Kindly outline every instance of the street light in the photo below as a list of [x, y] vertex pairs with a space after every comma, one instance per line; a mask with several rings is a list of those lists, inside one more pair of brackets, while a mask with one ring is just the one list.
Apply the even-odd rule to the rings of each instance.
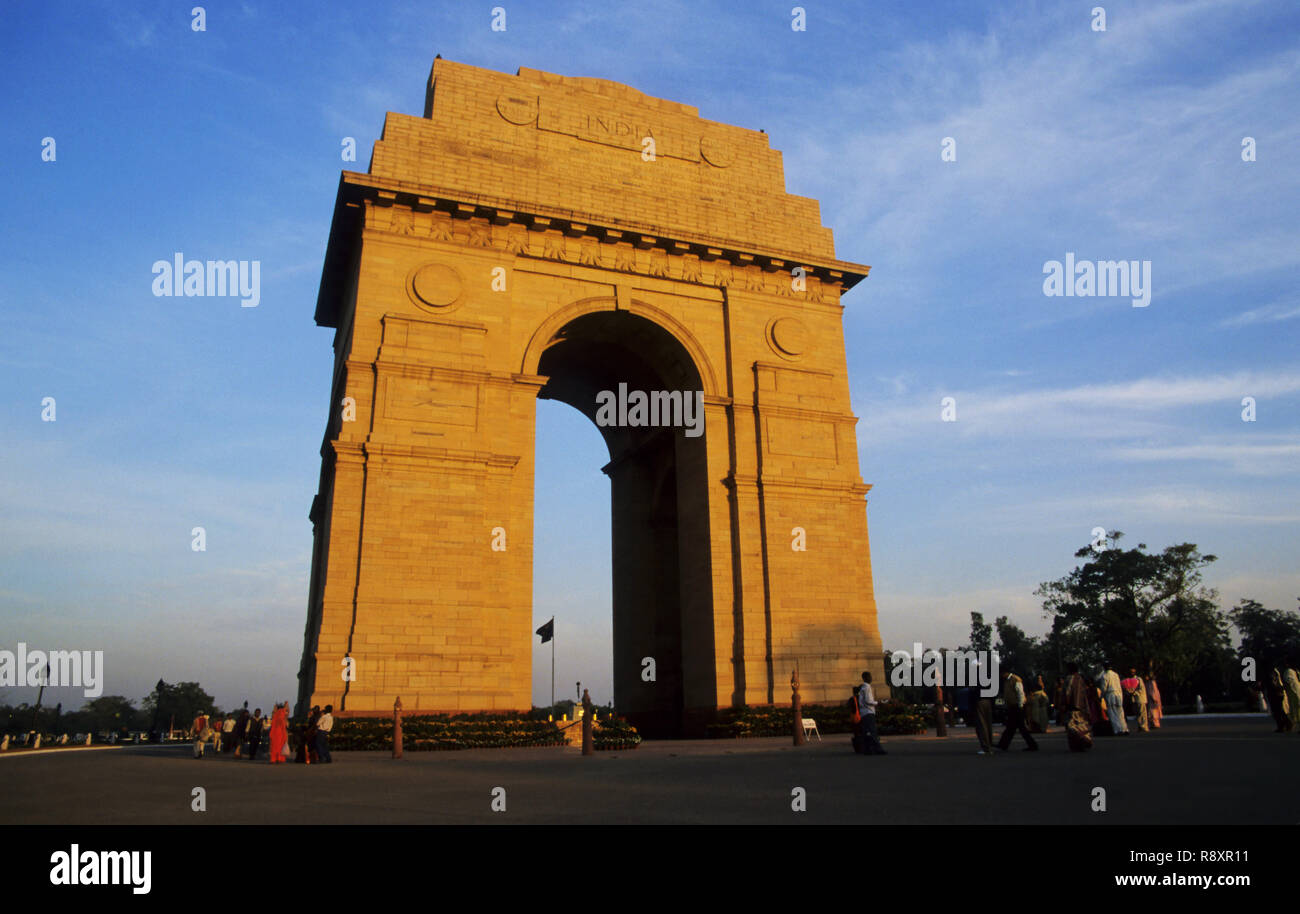
[[44, 674], [39, 683], [38, 696], [34, 711], [34, 730], [39, 734], [40, 730], [39, 723], [39, 713], [44, 689], [48, 683], [50, 672], [48, 661], [44, 670]]

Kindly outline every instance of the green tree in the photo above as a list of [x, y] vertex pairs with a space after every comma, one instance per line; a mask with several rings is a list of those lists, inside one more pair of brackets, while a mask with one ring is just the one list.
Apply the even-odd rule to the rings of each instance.
[[142, 700], [145, 721], [152, 721], [157, 711], [158, 726], [165, 730], [172, 720], [178, 728], [187, 728], [200, 710], [212, 713], [220, 713], [220, 709], [216, 708], [213, 697], [205, 692], [197, 682], [184, 682], [169, 684], [159, 681], [163, 687], [161, 695], [158, 686]]
[[1041, 671], [1043, 647], [1038, 640], [1026, 634], [1021, 628], [1010, 622], [1005, 615], [995, 618], [994, 627], [997, 633], [997, 650], [1000, 668], [1029, 677]]
[[1231, 681], [1224, 678], [1223, 660], [1231, 655], [1226, 616], [1217, 606], [1217, 592], [1201, 586], [1201, 571], [1217, 557], [1201, 554], [1195, 544], [1184, 543], [1168, 547], [1159, 553], [1148, 553], [1145, 543], [1127, 551], [1117, 546], [1123, 534], [1115, 530], [1101, 549], [1089, 545], [1074, 554], [1087, 561], [1059, 580], [1044, 583], [1037, 589], [1047, 615], [1053, 618], [1053, 637], [1058, 651], [1068, 645], [1077, 651], [1071, 658], [1094, 668], [1107, 661], [1118, 670], [1154, 670], [1174, 687], [1176, 701], [1179, 686], [1200, 686], [1213, 696], [1227, 689]]
[[982, 614], [977, 612], [971, 612], [970, 643], [963, 649], [979, 651], [987, 653], [991, 650], [993, 627], [985, 622]]
[[31, 727], [32, 715], [26, 704], [16, 706], [8, 705], [0, 705], [0, 732], [11, 733], [21, 732], [24, 726]]
[[78, 713], [78, 729], [93, 732], [143, 729], [148, 723], [141, 711], [134, 706], [131, 701], [123, 696], [102, 696], [86, 703]]
[[0, 711], [0, 729], [11, 734], [25, 733], [35, 729], [43, 733], [62, 732], [56, 729], [59, 725], [61, 716], [59, 708], [43, 705], [38, 709], [25, 702], [15, 706], [4, 706]]
[[1228, 613], [1229, 618], [1242, 637], [1237, 653], [1238, 660], [1253, 658], [1255, 662], [1257, 679], [1263, 681], [1271, 668], [1279, 664], [1292, 665], [1300, 662], [1300, 612], [1269, 609], [1253, 599], [1245, 599]]
[[[884, 681], [883, 685], [888, 687], [891, 698], [909, 704], [925, 702], [926, 689], [919, 684], [897, 686], [893, 684], [895, 664], [893, 651], [885, 650], [883, 654], [884, 668]], [[878, 693], [882, 684], [873, 682], [873, 687]]]
[[1051, 628], [1041, 642], [1039, 656], [1044, 669], [1054, 669], [1058, 676], [1064, 677], [1067, 663], [1076, 661], [1088, 676], [1102, 665], [1106, 657], [1101, 645], [1097, 644], [1085, 630], [1078, 626], [1072, 627], [1065, 624], [1064, 618], [1058, 616], [1052, 619]]

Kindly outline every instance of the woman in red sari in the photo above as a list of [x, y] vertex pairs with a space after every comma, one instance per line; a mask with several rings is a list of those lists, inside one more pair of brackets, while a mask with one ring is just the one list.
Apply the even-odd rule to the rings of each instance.
[[273, 713], [270, 731], [270, 742], [271, 764], [284, 763], [284, 749], [288, 734], [287, 702], [276, 705]]

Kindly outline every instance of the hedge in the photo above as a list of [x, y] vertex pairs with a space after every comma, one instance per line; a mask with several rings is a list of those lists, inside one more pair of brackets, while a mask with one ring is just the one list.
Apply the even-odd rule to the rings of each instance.
[[[723, 721], [706, 726], [707, 736], [715, 738], [729, 738], [787, 736], [792, 732], [792, 709], [788, 706], [746, 707], [721, 712]], [[877, 706], [877, 732], [881, 735], [902, 735], [926, 732], [933, 715], [928, 706], [914, 706], [895, 701], [884, 701]], [[823, 734], [852, 733], [851, 713], [846, 702], [833, 704], [806, 704], [802, 706], [802, 716], [816, 720], [819, 733]]]
[[[403, 750], [430, 751], [566, 745], [565, 737], [553, 721], [523, 719], [516, 715], [467, 714], [463, 715], [428, 715], [403, 717]], [[392, 718], [338, 718], [330, 735], [330, 751], [367, 750], [392, 750]]]
[[[424, 751], [452, 751], [476, 748], [500, 748], [568, 745], [559, 723], [541, 719], [529, 719], [506, 713], [453, 714], [403, 717], [403, 750]], [[367, 750], [392, 750], [392, 719], [378, 718], [338, 718], [330, 735], [330, 751]], [[593, 748], [598, 750], [635, 749], [643, 739], [634, 727], [624, 719], [608, 718], [598, 720], [593, 732]], [[299, 720], [290, 728], [295, 730], [306, 722]], [[564, 722], [568, 726], [581, 727], [581, 722]]]

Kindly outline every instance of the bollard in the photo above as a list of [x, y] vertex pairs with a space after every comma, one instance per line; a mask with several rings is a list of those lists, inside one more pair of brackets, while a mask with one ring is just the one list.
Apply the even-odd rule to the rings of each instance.
[[593, 709], [588, 690], [584, 689], [582, 700], [583, 711], [582, 730], [582, 753], [585, 757], [594, 753], [592, 728], [593, 714]]
[[805, 745], [805, 739], [802, 718], [801, 698], [798, 691], [799, 683], [797, 669], [792, 674], [791, 680], [793, 715], [793, 745], [798, 746]]
[[936, 713], [936, 737], [946, 737], [947, 733], [943, 688], [941, 684], [936, 684], [936, 701], [935, 705]]
[[403, 755], [402, 718], [401, 719], [402, 706], [400, 696], [395, 699], [394, 710], [393, 739], [392, 758], [397, 759], [401, 759]]

